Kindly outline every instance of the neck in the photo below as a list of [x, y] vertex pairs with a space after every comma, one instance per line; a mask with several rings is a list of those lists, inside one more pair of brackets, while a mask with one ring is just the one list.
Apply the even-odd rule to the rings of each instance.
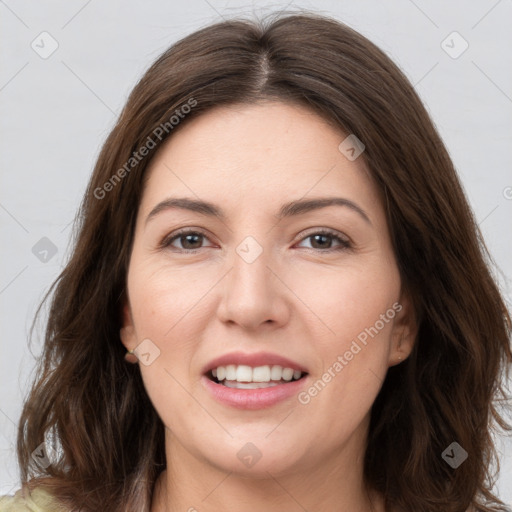
[[272, 470], [259, 472], [253, 479], [215, 466], [202, 459], [198, 459], [172, 438], [172, 434], [166, 429], [166, 454], [169, 468], [161, 473], [155, 487], [151, 512], [217, 512], [221, 510], [237, 510], [243, 512], [281, 512], [285, 510], [314, 510], [318, 512], [346, 511], [355, 512], [384, 512], [383, 498], [376, 493], [367, 491], [363, 477], [363, 458], [359, 455], [365, 451], [355, 450], [355, 443], [349, 443], [335, 456], [322, 458], [321, 463], [306, 466], [275, 475]]

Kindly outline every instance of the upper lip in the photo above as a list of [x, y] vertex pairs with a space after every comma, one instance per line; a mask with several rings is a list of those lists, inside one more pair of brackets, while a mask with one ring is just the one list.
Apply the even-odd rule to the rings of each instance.
[[279, 365], [285, 368], [289, 368], [307, 373], [305, 367], [300, 364], [285, 357], [277, 354], [266, 352], [251, 353], [235, 352], [231, 352], [218, 357], [212, 360], [203, 367], [203, 375], [220, 366], [225, 366], [230, 364], [239, 365], [245, 365], [253, 367], [268, 365]]

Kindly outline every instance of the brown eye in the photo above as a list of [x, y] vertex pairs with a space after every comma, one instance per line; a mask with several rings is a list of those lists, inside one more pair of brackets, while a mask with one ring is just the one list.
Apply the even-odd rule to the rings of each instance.
[[324, 250], [325, 252], [333, 250], [340, 250], [350, 248], [351, 246], [350, 242], [346, 239], [333, 232], [327, 231], [321, 231], [313, 233], [306, 236], [303, 240], [311, 240], [310, 245], [312, 249], [317, 249]]
[[188, 230], [179, 232], [168, 237], [162, 241], [161, 246], [175, 249], [179, 251], [194, 251], [204, 247], [203, 244], [205, 240], [207, 240], [206, 236], [200, 232]]
[[334, 238], [329, 235], [321, 234], [315, 234], [317, 235], [312, 235], [309, 237], [312, 241], [312, 244], [311, 244], [313, 248], [321, 248], [319, 249], [330, 248], [332, 245], [332, 238]]
[[181, 235], [176, 239], [180, 241], [182, 248], [187, 249], [196, 249], [201, 247], [203, 238], [202, 234], [187, 234], [185, 235]]

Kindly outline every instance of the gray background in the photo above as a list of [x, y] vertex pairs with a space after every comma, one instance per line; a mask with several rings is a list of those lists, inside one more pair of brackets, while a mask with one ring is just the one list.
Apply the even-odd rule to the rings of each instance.
[[[248, 2], [217, 0], [159, 1], [29, 1], [0, 0], [1, 40], [0, 103], [2, 136], [0, 140], [1, 181], [0, 196], [1, 257], [0, 274], [1, 347], [0, 368], [1, 395], [0, 412], [0, 494], [10, 493], [19, 486], [14, 452], [16, 425], [41, 343], [42, 323], [30, 349], [27, 344], [28, 331], [36, 308], [44, 293], [61, 270], [68, 254], [72, 221], [100, 148], [137, 79], [160, 53], [179, 38], [222, 17], [255, 13], [262, 15], [276, 9], [300, 7], [333, 16], [360, 31], [390, 55], [411, 80], [426, 105], [451, 154], [497, 267], [495, 272], [510, 305], [511, 298], [512, 206], [512, 116], [512, 67], [510, 63], [512, 4], [511, 0], [458, 2], [408, 0], [378, 1]], [[501, 499], [512, 504], [512, 440], [499, 437], [497, 446], [502, 455], [502, 471], [497, 486]], [[48, 56], [53, 44], [59, 47]]]

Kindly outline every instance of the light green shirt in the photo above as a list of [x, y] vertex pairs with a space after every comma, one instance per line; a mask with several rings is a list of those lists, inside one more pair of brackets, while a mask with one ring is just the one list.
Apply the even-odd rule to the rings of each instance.
[[14, 496], [6, 495], [0, 497], [0, 512], [65, 512], [65, 509], [60, 506], [52, 496], [47, 492], [41, 489], [36, 488], [31, 493], [29, 497], [28, 492], [24, 498], [22, 489], [18, 490]]

